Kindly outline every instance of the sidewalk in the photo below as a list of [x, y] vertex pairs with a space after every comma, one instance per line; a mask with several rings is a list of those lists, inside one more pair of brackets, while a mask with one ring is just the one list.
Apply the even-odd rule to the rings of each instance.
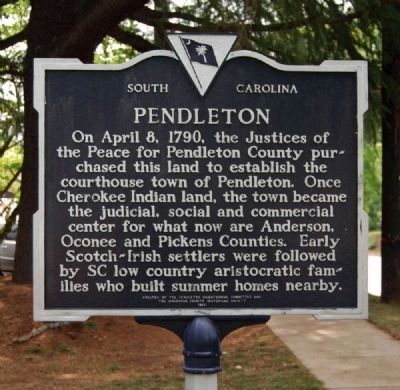
[[310, 316], [273, 316], [267, 324], [272, 330], [292, 351], [313, 374], [324, 383], [327, 389], [400, 390], [400, 341], [397, 341], [365, 320], [351, 320], [319, 321]]
[[[268, 324], [272, 330], [292, 351], [313, 374], [324, 383], [327, 389], [390, 390], [400, 390], [400, 341], [395, 340], [390, 336], [365, 320], [351, 320], [319, 321], [310, 316], [272, 316]], [[369, 267], [376, 280], [378, 266], [376, 258], [369, 262]], [[380, 292], [380, 286], [376, 281], [369, 284], [370, 293]]]

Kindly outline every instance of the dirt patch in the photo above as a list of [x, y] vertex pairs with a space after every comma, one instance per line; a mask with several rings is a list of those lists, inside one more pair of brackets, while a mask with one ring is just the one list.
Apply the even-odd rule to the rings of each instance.
[[[130, 317], [92, 317], [88, 322], [68, 325], [60, 328], [49, 330], [41, 335], [21, 344], [11, 343], [15, 339], [28, 333], [34, 328], [40, 327], [41, 323], [34, 323], [32, 319], [32, 286], [11, 284], [10, 276], [0, 276], [0, 389], [79, 389], [99, 386], [119, 380], [123, 381], [146, 375], [171, 375], [182, 376], [182, 344], [179, 338], [172, 333], [159, 327], [139, 325]], [[240, 329], [228, 336], [223, 343], [223, 350], [230, 354], [253, 339], [269, 332], [265, 326], [253, 326]], [[271, 342], [278, 342], [271, 334]]]

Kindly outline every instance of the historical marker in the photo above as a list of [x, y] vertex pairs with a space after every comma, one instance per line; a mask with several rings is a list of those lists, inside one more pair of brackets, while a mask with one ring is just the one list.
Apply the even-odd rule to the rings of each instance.
[[362, 208], [362, 149], [363, 115], [367, 107], [367, 63], [359, 61], [329, 61], [317, 66], [284, 66], [256, 52], [231, 50], [235, 35], [176, 34], [168, 36], [174, 51], [155, 51], [143, 54], [123, 65], [85, 65], [76, 60], [36, 59], [35, 64], [35, 107], [39, 114], [40, 140], [40, 206], [35, 218], [35, 316], [36, 320], [83, 319], [91, 315], [249, 315], [283, 313], [307, 313], [350, 318], [366, 316], [366, 220]]

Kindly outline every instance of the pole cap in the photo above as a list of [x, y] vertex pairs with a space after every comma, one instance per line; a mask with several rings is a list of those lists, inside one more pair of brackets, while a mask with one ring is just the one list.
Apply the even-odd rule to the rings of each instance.
[[185, 329], [184, 336], [184, 372], [192, 374], [213, 374], [222, 370], [220, 362], [221, 351], [220, 346], [220, 339], [219, 332], [213, 321], [206, 317], [197, 317], [189, 323]]

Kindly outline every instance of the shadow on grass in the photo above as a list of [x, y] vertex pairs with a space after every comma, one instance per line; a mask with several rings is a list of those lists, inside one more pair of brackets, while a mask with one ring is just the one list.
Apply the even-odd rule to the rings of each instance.
[[[267, 330], [257, 334], [254, 340], [247, 344], [230, 345], [226, 350], [222, 358], [223, 371], [219, 376], [219, 390], [225, 390], [261, 389], [274, 390], [318, 390], [323, 389], [322, 384], [310, 374], [291, 352]], [[152, 375], [147, 374], [130, 380], [116, 381], [96, 388], [104, 390], [128, 389], [139, 390], [147, 389], [154, 390], [172, 390], [184, 388], [184, 377], [182, 372], [171, 372], [171, 373], [162, 377], [156, 374]], [[95, 390], [90, 387], [85, 390]]]
[[396, 339], [400, 340], [400, 303], [389, 303], [391, 304], [380, 303], [380, 297], [376, 297], [371, 295], [369, 297], [369, 321], [376, 325], [381, 329], [387, 332]]

